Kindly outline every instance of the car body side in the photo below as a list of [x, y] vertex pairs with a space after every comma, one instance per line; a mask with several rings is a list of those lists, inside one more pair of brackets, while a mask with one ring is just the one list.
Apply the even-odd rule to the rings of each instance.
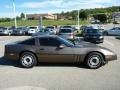
[[[48, 62], [52, 63], [56, 62], [61, 63], [75, 63], [84, 62], [84, 61], [88, 54], [90, 54], [92, 52], [98, 52], [102, 54], [106, 61], [115, 60], [117, 59], [117, 56], [111, 51], [107, 49], [101, 47], [101, 48], [95, 45], [88, 46], [80, 45], [72, 47], [66, 47], [63, 49], [57, 49], [57, 47], [52, 47], [46, 48], [46, 52], [44, 51], [39, 50], [44, 47], [45, 49], [45, 47], [40, 45], [39, 40], [39, 38], [37, 37], [33, 38], [35, 39], [35, 45], [30, 45], [16, 44], [18, 43], [14, 44], [6, 45], [5, 48], [5, 52], [4, 56], [8, 59], [17, 60], [19, 60], [20, 56], [23, 52], [32, 52], [37, 58], [39, 63], [40, 62]], [[55, 52], [52, 52], [51, 49], [55, 50]]]

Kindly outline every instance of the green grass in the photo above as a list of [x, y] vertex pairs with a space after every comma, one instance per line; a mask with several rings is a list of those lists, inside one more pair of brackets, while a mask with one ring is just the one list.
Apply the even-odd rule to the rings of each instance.
[[[77, 25], [77, 21], [71, 20], [43, 20], [43, 24], [44, 26], [51, 25]], [[19, 20], [18, 22], [17, 20], [17, 25], [20, 26], [36, 26], [40, 23], [39, 22], [38, 20]], [[9, 21], [11, 22], [0, 22], [0, 26], [14, 26], [14, 21]], [[85, 20], [86, 21], [80, 21], [80, 24], [83, 25], [85, 25], [89, 23]]]

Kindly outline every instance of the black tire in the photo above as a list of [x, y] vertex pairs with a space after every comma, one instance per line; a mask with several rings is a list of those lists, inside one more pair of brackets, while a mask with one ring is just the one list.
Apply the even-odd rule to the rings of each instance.
[[21, 63], [22, 67], [27, 68], [31, 68], [37, 65], [37, 59], [35, 55], [33, 53], [29, 52], [25, 52], [21, 54], [20, 59], [20, 65]]
[[104, 32], [103, 35], [108, 36], [108, 32]]
[[102, 54], [95, 52], [93, 52], [89, 54], [86, 58], [85, 63], [88, 68], [92, 69], [96, 69], [102, 66], [102, 64], [104, 60], [104, 58]]

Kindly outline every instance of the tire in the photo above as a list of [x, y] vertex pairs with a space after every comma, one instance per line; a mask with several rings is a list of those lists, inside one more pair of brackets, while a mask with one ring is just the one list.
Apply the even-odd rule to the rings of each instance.
[[104, 60], [103, 54], [102, 56], [101, 54], [96, 52], [91, 52], [93, 53], [90, 53], [87, 57], [85, 61], [86, 66], [91, 69], [96, 69], [102, 66], [102, 64]]
[[31, 68], [37, 65], [37, 59], [35, 55], [33, 53], [29, 52], [25, 52], [21, 54], [23, 55], [20, 56], [20, 64], [23, 66], [21, 67], [27, 68]]
[[106, 32], [102, 33], [106, 36], [108, 36], [108, 32]]

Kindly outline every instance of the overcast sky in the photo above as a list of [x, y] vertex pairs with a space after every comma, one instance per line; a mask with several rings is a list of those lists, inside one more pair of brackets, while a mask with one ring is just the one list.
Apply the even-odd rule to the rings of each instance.
[[16, 6], [16, 13], [18, 16], [21, 12], [26, 13], [32, 13], [30, 14], [37, 13], [58, 13], [64, 11], [69, 11], [81, 9], [95, 8], [99, 8], [113, 6], [120, 6], [120, 0], [0, 0], [0, 17], [13, 17], [13, 6], [12, 2], [14, 1]]

